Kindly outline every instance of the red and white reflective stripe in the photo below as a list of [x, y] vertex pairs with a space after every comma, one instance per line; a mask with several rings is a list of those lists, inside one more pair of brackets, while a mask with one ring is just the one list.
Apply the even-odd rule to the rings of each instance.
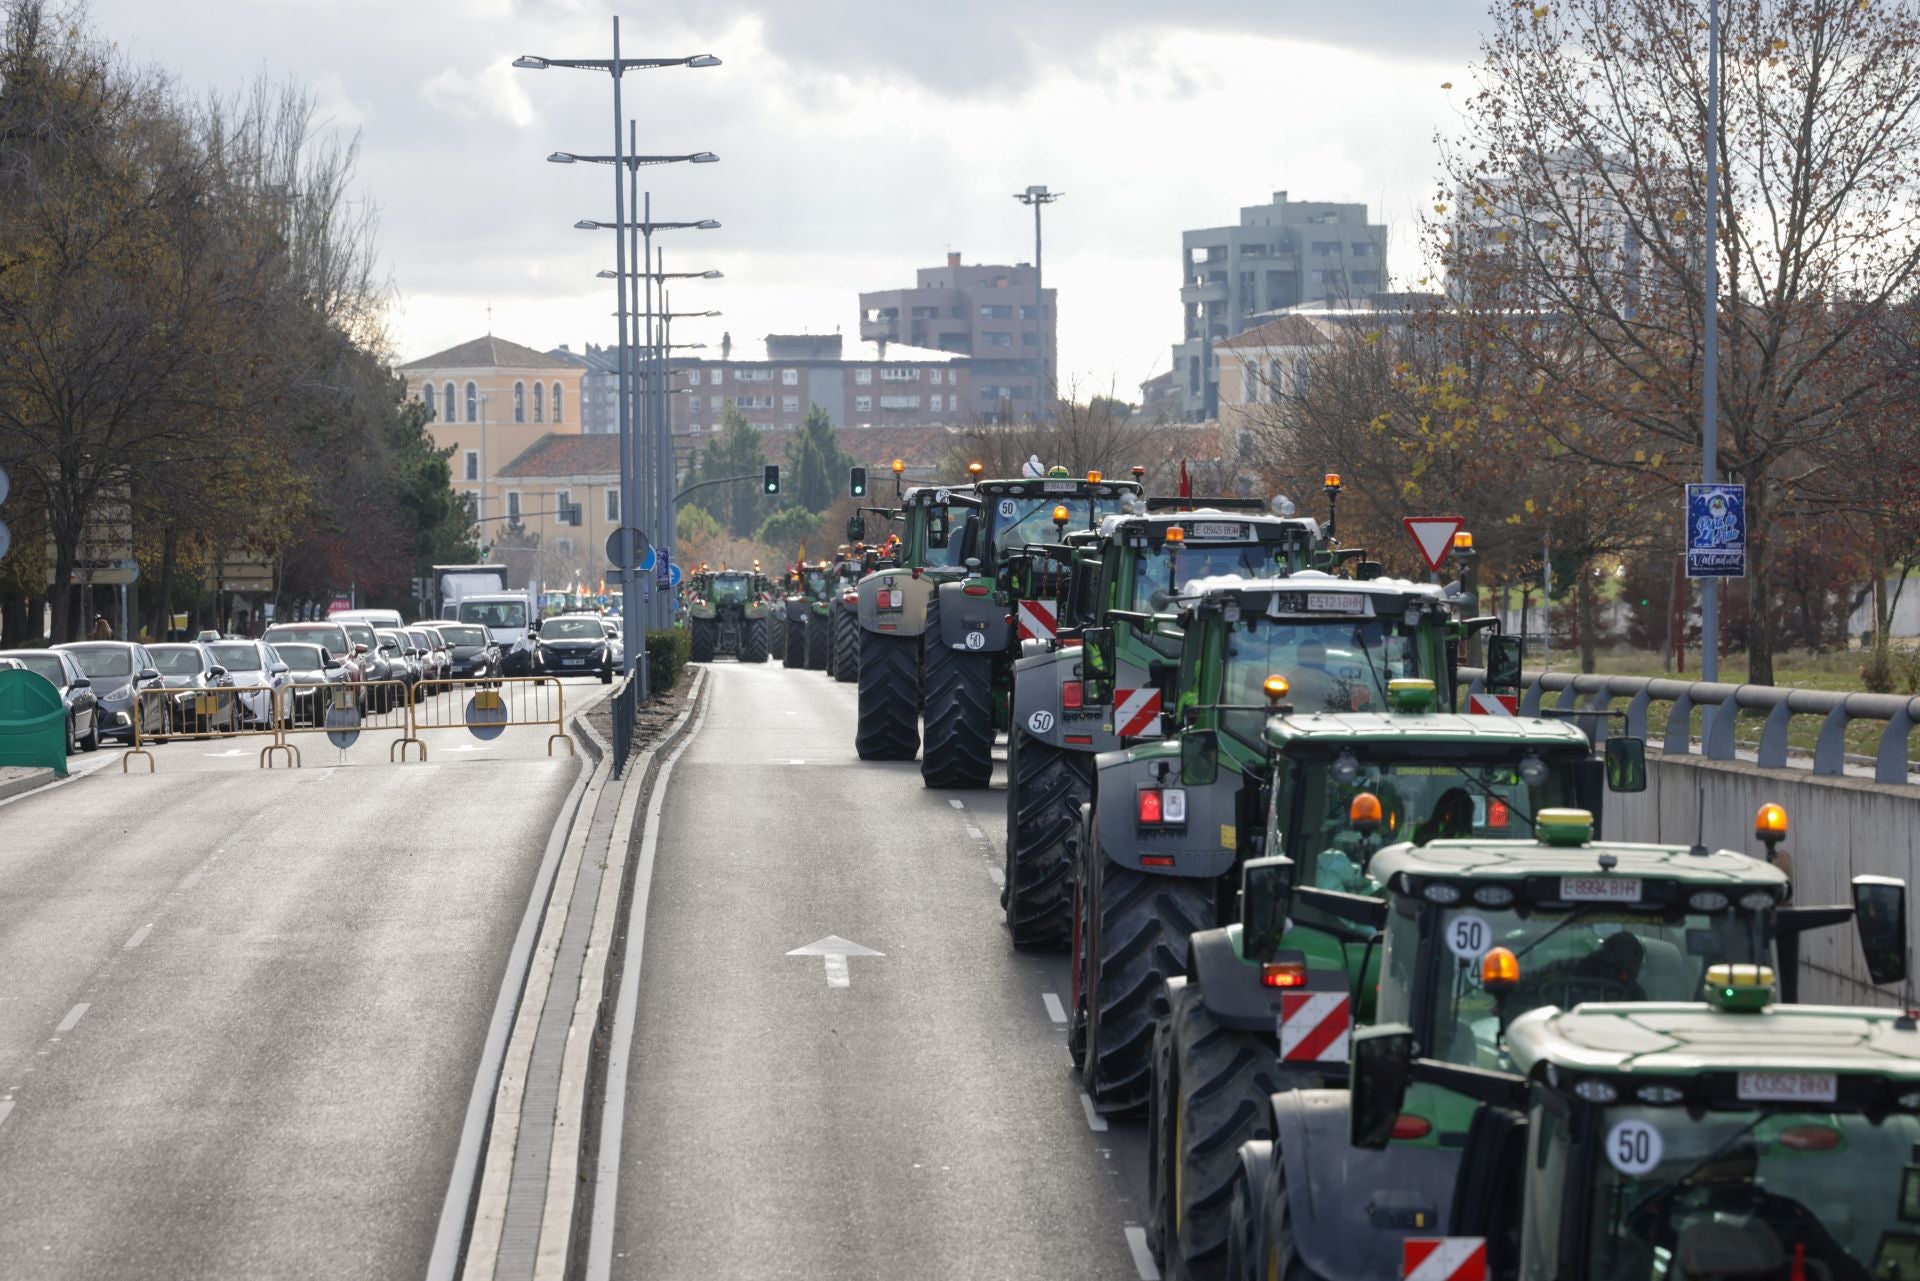
[[1504, 716], [1517, 716], [1519, 704], [1518, 696], [1507, 694], [1474, 693], [1469, 695], [1467, 711], [1471, 714]]
[[1487, 1281], [1486, 1240], [1481, 1237], [1404, 1238], [1402, 1276], [1405, 1281]]
[[1053, 608], [1048, 604], [1038, 601], [1023, 600], [1018, 602], [1017, 616], [1019, 640], [1052, 640], [1057, 632], [1057, 621]]
[[1282, 994], [1279, 1034], [1282, 1061], [1347, 1062], [1351, 1023], [1349, 995], [1336, 992], [1293, 992]]
[[1161, 692], [1156, 688], [1115, 689], [1114, 732], [1123, 737], [1160, 737]]

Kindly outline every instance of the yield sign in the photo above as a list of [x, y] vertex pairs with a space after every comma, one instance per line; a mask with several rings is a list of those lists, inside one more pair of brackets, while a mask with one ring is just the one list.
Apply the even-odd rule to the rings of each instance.
[[1453, 537], [1464, 524], [1464, 518], [1457, 517], [1403, 517], [1403, 524], [1415, 542], [1430, 570], [1439, 571], [1452, 548]]

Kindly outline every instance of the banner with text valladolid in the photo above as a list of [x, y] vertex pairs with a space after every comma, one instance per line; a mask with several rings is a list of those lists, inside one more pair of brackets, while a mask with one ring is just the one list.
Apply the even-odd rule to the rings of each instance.
[[1746, 575], [1747, 539], [1743, 484], [1694, 483], [1686, 485], [1686, 575], [1690, 578], [1742, 578]]

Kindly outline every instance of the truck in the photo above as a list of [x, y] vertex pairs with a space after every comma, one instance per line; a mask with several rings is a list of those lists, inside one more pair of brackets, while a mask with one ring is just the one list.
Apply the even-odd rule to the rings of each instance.
[[428, 602], [433, 617], [443, 620], [457, 620], [459, 602], [467, 596], [482, 593], [505, 593], [509, 587], [507, 569], [504, 564], [473, 564], [469, 565], [436, 565], [432, 567], [432, 599]]
[[483, 626], [502, 654], [502, 674], [508, 676], [525, 676], [531, 674], [532, 656], [529, 627], [539, 616], [533, 593], [522, 591], [476, 592], [463, 595], [458, 601], [453, 618], [456, 622]]

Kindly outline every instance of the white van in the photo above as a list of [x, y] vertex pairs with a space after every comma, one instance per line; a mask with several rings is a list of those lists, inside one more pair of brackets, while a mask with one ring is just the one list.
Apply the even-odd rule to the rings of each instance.
[[350, 609], [330, 611], [326, 621], [337, 622], [355, 622], [364, 623], [377, 629], [399, 629], [405, 626], [402, 616], [398, 611], [387, 609]]

